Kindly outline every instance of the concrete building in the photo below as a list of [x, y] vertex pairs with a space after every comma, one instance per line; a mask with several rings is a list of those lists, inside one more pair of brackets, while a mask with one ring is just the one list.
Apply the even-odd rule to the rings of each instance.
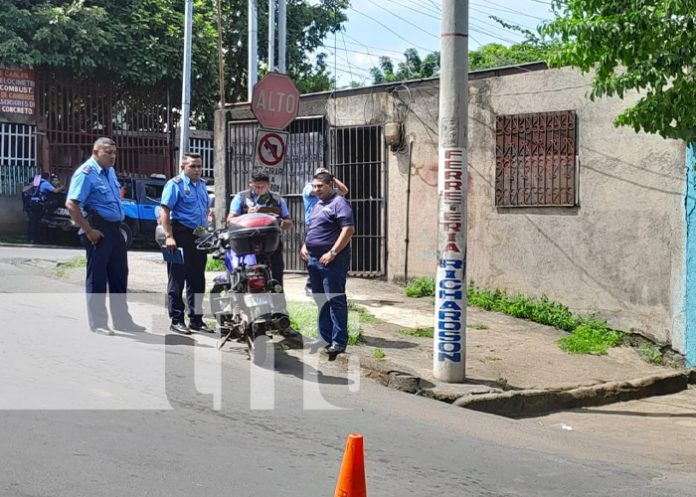
[[[687, 355], [692, 363], [696, 361], [696, 319], [687, 309], [696, 307], [696, 282], [687, 282], [687, 187], [686, 144], [613, 126], [612, 119], [639, 97], [630, 94], [624, 99], [589, 100], [590, 78], [571, 69], [549, 70], [542, 64], [533, 64], [470, 74], [468, 182], [468, 233], [467, 278], [478, 286], [534, 296], [545, 295], [583, 314], [595, 314], [617, 329], [639, 333]], [[291, 127], [282, 191], [293, 211], [301, 211], [300, 186], [310, 179], [314, 167], [324, 163], [350, 186], [352, 203], [358, 209], [353, 265], [355, 273], [399, 280], [433, 274], [436, 262], [438, 130], [438, 80], [430, 79], [302, 96], [299, 119]], [[253, 137], [257, 126], [247, 104], [238, 104], [217, 112], [216, 121], [216, 197], [228, 198], [246, 184], [254, 155]], [[304, 232], [299, 212], [295, 218], [300, 229], [288, 240], [289, 251], [298, 250]], [[301, 264], [289, 253], [288, 267], [301, 270]], [[224, 219], [226, 207], [219, 201], [217, 219]], [[312, 153], [297, 152], [302, 147]]]

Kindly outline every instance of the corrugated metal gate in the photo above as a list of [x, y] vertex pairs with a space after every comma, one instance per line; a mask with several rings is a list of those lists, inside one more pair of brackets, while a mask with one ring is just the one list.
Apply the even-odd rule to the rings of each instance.
[[68, 177], [79, 164], [91, 155], [91, 147], [96, 138], [103, 136], [111, 137], [117, 143], [118, 153], [117, 166], [119, 173], [142, 174], [163, 173], [169, 176], [174, 172], [171, 161], [172, 153], [171, 131], [174, 125], [169, 106], [169, 91], [126, 89], [118, 88], [108, 83], [77, 81], [66, 75], [40, 71], [37, 75], [37, 102], [45, 133], [50, 163], [47, 168]]
[[37, 143], [35, 125], [0, 122], [0, 195], [16, 195], [18, 185], [24, 185], [37, 174]]
[[[289, 232], [283, 233], [285, 263], [287, 272], [305, 272], [305, 265], [298, 255], [306, 233], [302, 195], [303, 187], [311, 180], [315, 169], [330, 163], [330, 169], [350, 188], [349, 198], [353, 207], [356, 225], [356, 233], [353, 238], [351, 273], [363, 276], [380, 276], [386, 274], [386, 259], [385, 176], [383, 138], [380, 126], [330, 129], [330, 133], [333, 149], [329, 154], [324, 117], [305, 117], [296, 119], [288, 128], [289, 136], [280, 194], [286, 199], [295, 227]], [[228, 170], [227, 178], [228, 190], [235, 193], [247, 188], [254, 162], [256, 132], [259, 127], [257, 121], [230, 121], [228, 129], [227, 162]]]

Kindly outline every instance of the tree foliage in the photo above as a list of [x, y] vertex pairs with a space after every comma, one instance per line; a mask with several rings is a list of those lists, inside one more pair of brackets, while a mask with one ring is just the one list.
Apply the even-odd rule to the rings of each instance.
[[591, 97], [616, 96], [622, 98], [628, 91], [637, 90], [641, 96], [637, 103], [627, 109], [615, 119], [615, 124], [632, 126], [636, 131], [641, 130], [671, 138], [694, 139], [696, 127], [696, 115], [692, 110], [696, 102], [696, 88], [693, 71], [696, 60], [696, 3], [690, 0], [669, 0], [658, 2], [647, 0], [553, 0], [557, 18], [545, 26], [541, 31], [558, 39], [560, 48], [550, 57], [553, 65], [572, 65], [585, 72], [594, 71]]
[[434, 52], [430, 53], [422, 60], [415, 48], [409, 48], [404, 53], [405, 60], [398, 63], [396, 70], [390, 58], [385, 56], [379, 57], [379, 67], [372, 67], [370, 71], [374, 84], [386, 83], [394, 81], [399, 81], [426, 78], [435, 76], [439, 74], [440, 59], [439, 52]]
[[[12, 66], [69, 69], [77, 78], [92, 78], [143, 87], [170, 89], [174, 95], [180, 93], [183, 51], [184, 0], [0, 0], [0, 62]], [[344, 11], [348, 6], [349, 0], [288, 0], [287, 69], [302, 91], [329, 90], [334, 80], [329, 76], [324, 56], [314, 54], [322, 45], [327, 34], [338, 30], [346, 19]], [[195, 0], [192, 45], [192, 114], [209, 123], [218, 98], [217, 14], [214, 0]], [[221, 0], [226, 101], [247, 100], [247, 0]], [[267, 60], [267, 3], [259, 1], [259, 60]]]

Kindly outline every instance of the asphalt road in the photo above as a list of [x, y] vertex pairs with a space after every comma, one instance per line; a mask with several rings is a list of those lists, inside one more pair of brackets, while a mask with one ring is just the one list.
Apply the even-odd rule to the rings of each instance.
[[212, 496], [315, 497], [333, 495], [347, 434], [357, 432], [364, 434], [368, 493], [372, 497], [417, 496], [696, 496], [696, 476], [652, 464], [647, 446], [645, 453], [626, 453], [616, 443], [561, 430], [554, 432], [536, 427], [533, 421], [519, 422], [457, 408], [436, 401], [393, 391], [306, 354], [301, 362], [277, 350], [273, 368], [253, 367], [240, 347], [218, 353], [212, 336], [167, 336], [162, 295], [136, 296], [130, 306], [137, 321], [148, 326], [148, 333], [98, 337], [87, 330], [82, 288], [54, 278], [52, 265], [39, 259], [69, 260], [81, 251], [0, 248], [0, 279], [2, 330], [0, 339], [0, 496], [92, 497], [97, 496]]

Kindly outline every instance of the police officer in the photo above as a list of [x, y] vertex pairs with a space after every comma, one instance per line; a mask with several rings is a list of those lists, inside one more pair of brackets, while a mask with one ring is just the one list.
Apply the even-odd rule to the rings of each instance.
[[[189, 335], [191, 331], [214, 333], [203, 321], [203, 316], [201, 312], [201, 300], [205, 290], [205, 268], [207, 260], [207, 253], [196, 248], [195, 241], [198, 236], [206, 231], [210, 209], [209, 195], [207, 191], [205, 182], [202, 178], [202, 160], [199, 154], [184, 154], [182, 159], [181, 173], [167, 182], [163, 191], [159, 218], [166, 237], [165, 246], [172, 253], [179, 248], [183, 248], [183, 264], [168, 262], [167, 266], [168, 276], [168, 309], [171, 320], [170, 331]], [[189, 313], [189, 327], [186, 326], [184, 317], [185, 309], [182, 296], [185, 283]], [[199, 301], [196, 306], [196, 296]]]
[[27, 208], [27, 212], [29, 216], [29, 239], [30, 243], [35, 243], [39, 241], [40, 224], [47, 207], [47, 195], [58, 190], [49, 182], [50, 174], [44, 171], [34, 179], [32, 191]]
[[117, 153], [115, 144], [110, 138], [101, 137], [94, 142], [91, 158], [78, 168], [72, 177], [65, 205], [75, 223], [80, 227], [80, 239], [86, 250], [87, 261], [86, 286], [89, 325], [92, 331], [107, 335], [114, 335], [113, 329], [109, 328], [105, 300], [108, 284], [110, 310], [114, 328], [121, 331], [134, 332], [144, 331], [145, 328], [134, 323], [128, 309], [126, 297], [128, 273], [128, 266], [126, 245], [119, 228], [124, 217], [124, 213], [119, 193], [120, 186], [113, 168]]

